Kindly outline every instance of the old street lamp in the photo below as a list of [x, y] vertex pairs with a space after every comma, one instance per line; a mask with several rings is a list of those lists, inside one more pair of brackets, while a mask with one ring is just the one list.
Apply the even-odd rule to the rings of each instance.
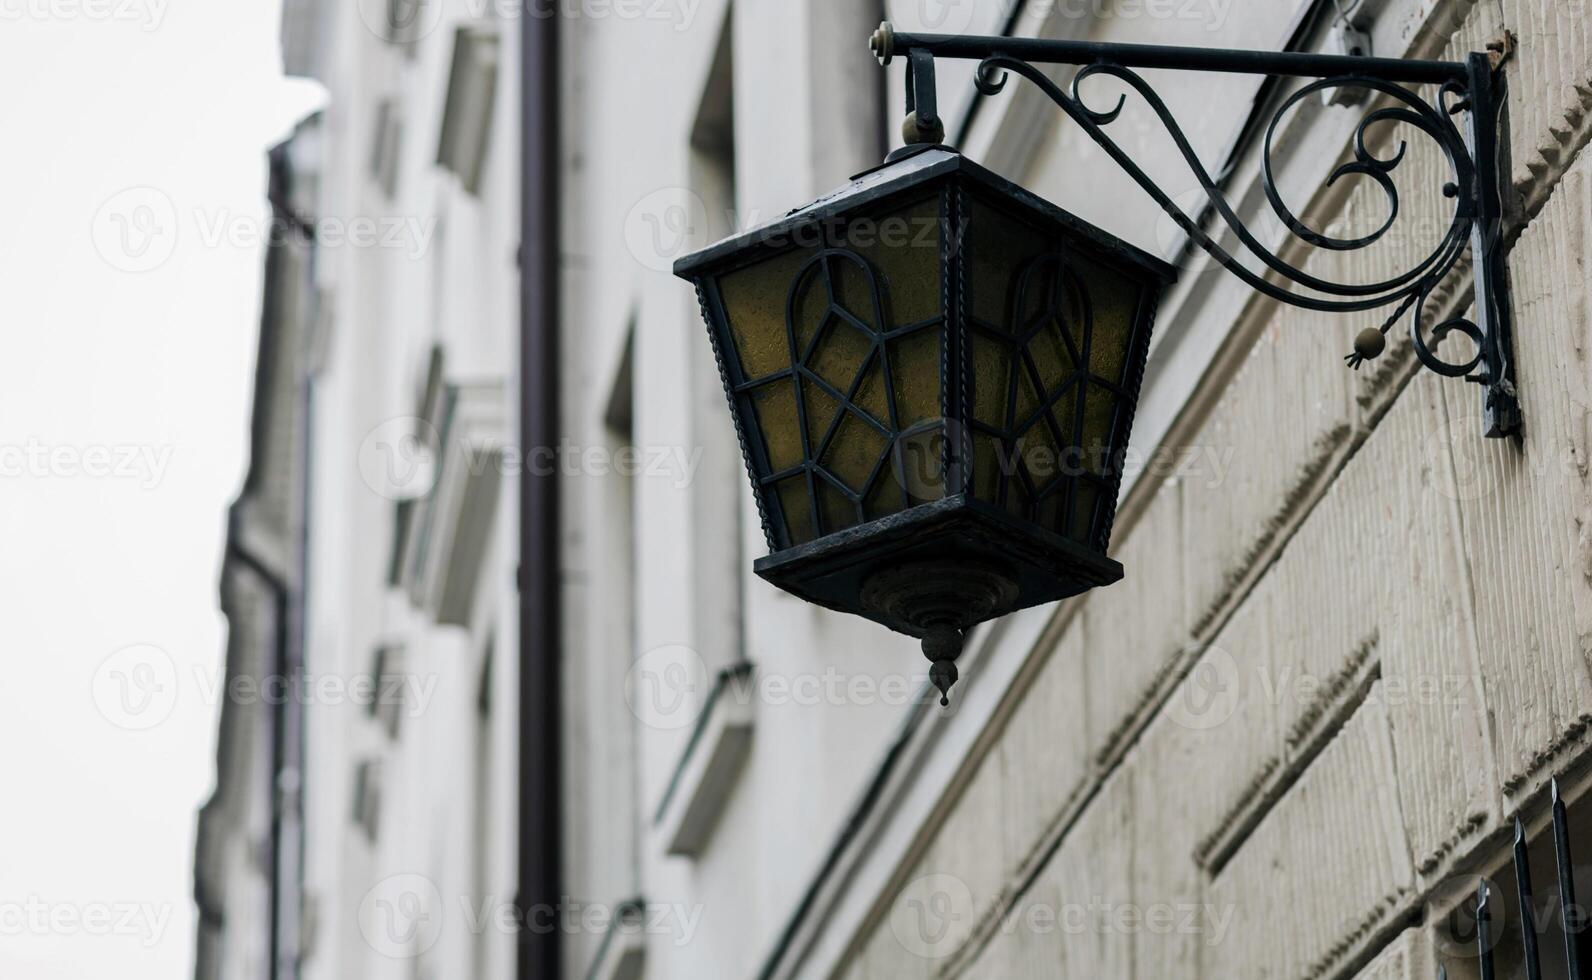
[[864, 615], [898, 631], [922, 637], [942, 692], [954, 681], [963, 630], [994, 615], [1075, 594], [1121, 578], [1122, 568], [1105, 555], [1121, 472], [1117, 463], [1131, 424], [1159, 293], [1172, 277], [1171, 268], [1034, 197], [952, 151], [925, 144], [812, 206], [683, 260], [675, 271], [695, 281], [740, 432], [770, 549], [756, 571], [774, 584], [823, 606]]
[[[880, 166], [804, 208], [679, 260], [674, 272], [694, 283], [738, 431], [770, 553], [754, 565], [759, 576], [803, 598], [921, 638], [944, 704], [966, 630], [981, 621], [1117, 581], [1124, 570], [1106, 554], [1158, 299], [1175, 274], [1169, 266], [1025, 191], [946, 147], [935, 107], [934, 57], [978, 58], [978, 88], [994, 95], [1013, 71], [1037, 85], [1124, 168], [1196, 242], [1252, 287], [1286, 303], [1348, 313], [1394, 306], [1381, 327], [1361, 331], [1350, 365], [1380, 353], [1386, 329], [1408, 312], [1415, 353], [1427, 367], [1484, 384], [1488, 435], [1517, 432], [1494, 153], [1498, 52], [1459, 63], [894, 33], [886, 23], [871, 41], [881, 61], [909, 58], [907, 144]], [[1454, 220], [1431, 254], [1405, 274], [1379, 283], [1341, 284], [1309, 275], [1266, 248], [1241, 224], [1136, 66], [1314, 77], [1281, 101], [1266, 136], [1264, 170], [1269, 200], [1293, 235], [1321, 249], [1354, 250], [1378, 242], [1399, 212], [1392, 172], [1403, 152], [1377, 157], [1366, 131], [1379, 126], [1411, 126], [1440, 145], [1453, 169]], [[1271, 178], [1271, 134], [1286, 111], [1313, 92], [1340, 87], [1366, 88], [1379, 97], [1357, 133], [1356, 158], [1336, 173], [1373, 179], [1390, 197], [1389, 225], [1361, 239], [1340, 240], [1311, 229], [1282, 204]], [[1144, 99], [1177, 141], [1220, 218], [1266, 270], [1259, 274], [1238, 261], [1167, 197], [1104, 131], [1123, 109], [1091, 109], [1078, 94], [1079, 83], [1098, 73], [1117, 77]], [[1425, 324], [1426, 301], [1468, 252], [1474, 257], [1477, 318]], [[1438, 359], [1433, 347], [1450, 332], [1468, 337], [1476, 353], [1460, 363]], [[1070, 94], [1059, 89], [1033, 62], [1081, 64]], [[1469, 111], [1470, 136], [1461, 136], [1449, 117]], [[1435, 104], [1407, 85], [1437, 85]]]

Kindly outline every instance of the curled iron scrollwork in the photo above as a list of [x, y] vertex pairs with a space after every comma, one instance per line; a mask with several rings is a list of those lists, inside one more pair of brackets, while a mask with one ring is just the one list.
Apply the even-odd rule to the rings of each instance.
[[[1407, 313], [1414, 352], [1424, 365], [1442, 375], [1492, 383], [1484, 333], [1474, 322], [1457, 316], [1423, 330], [1428, 301], [1465, 256], [1478, 218], [1474, 192], [1478, 172], [1466, 139], [1452, 119], [1472, 107], [1463, 83], [1448, 81], [1440, 86], [1434, 103], [1403, 84], [1365, 75], [1330, 76], [1305, 83], [1282, 100], [1266, 127], [1261, 156], [1262, 186], [1271, 209], [1293, 237], [1313, 247], [1342, 253], [1364, 249], [1384, 240], [1404, 212], [1393, 173], [1406, 158], [1407, 141], [1385, 157], [1373, 150], [1372, 129], [1386, 125], [1407, 125], [1435, 142], [1445, 157], [1453, 178], [1441, 190], [1455, 205], [1448, 225], [1435, 247], [1411, 267], [1382, 281], [1363, 283], [1340, 282], [1309, 273], [1264, 245], [1234, 210], [1217, 181], [1200, 160], [1165, 102], [1139, 73], [1121, 65], [1102, 60], [1079, 68], [1066, 91], [1032, 63], [1000, 52], [981, 59], [974, 77], [978, 91], [991, 96], [1003, 90], [1012, 72], [1028, 80], [1058, 106], [1154, 200], [1188, 238], [1251, 288], [1279, 302], [1321, 312], [1354, 313], [1394, 307], [1378, 329], [1383, 334]], [[1326, 179], [1328, 188], [1345, 178], [1369, 179], [1383, 191], [1387, 215], [1377, 228], [1357, 237], [1338, 237], [1313, 227], [1284, 202], [1274, 174], [1274, 140], [1282, 120], [1305, 98], [1342, 89], [1360, 90], [1381, 97], [1353, 130], [1352, 159], [1338, 166]], [[1266, 271], [1251, 269], [1171, 199], [1105, 130], [1122, 115], [1129, 95], [1122, 93], [1111, 108], [1092, 108], [1082, 93], [1082, 85], [1098, 75], [1117, 79], [1140, 97], [1159, 120], [1226, 229]], [[1443, 360], [1432, 346], [1452, 332], [1474, 341], [1475, 355], [1461, 362]], [[1355, 369], [1369, 355], [1359, 345], [1345, 360]], [[1278, 279], [1307, 290], [1302, 292], [1279, 284]]]

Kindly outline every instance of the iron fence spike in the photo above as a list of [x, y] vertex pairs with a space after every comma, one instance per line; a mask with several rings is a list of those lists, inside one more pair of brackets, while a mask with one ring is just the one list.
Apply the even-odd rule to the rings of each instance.
[[1565, 804], [1556, 777], [1551, 782], [1552, 822], [1561, 910], [1561, 919], [1565, 940], [1568, 980], [1581, 980], [1580, 934], [1582, 927], [1582, 917], [1576, 901]]
[[1517, 814], [1514, 821], [1515, 831], [1513, 855], [1521, 918], [1521, 930], [1527, 980], [1542, 980], [1533, 891], [1530, 872], [1528, 847], [1523, 823]]
[[1477, 890], [1476, 923], [1477, 949], [1480, 967], [1480, 980], [1494, 980], [1494, 964], [1490, 931], [1490, 891], [1486, 878], [1481, 878]]

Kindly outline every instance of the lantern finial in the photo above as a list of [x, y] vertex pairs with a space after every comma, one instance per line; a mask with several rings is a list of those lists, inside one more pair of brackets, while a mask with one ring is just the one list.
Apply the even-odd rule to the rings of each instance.
[[954, 661], [963, 649], [964, 635], [962, 631], [951, 627], [941, 627], [931, 631], [922, 639], [922, 646], [925, 656], [931, 661], [930, 680], [941, 693], [940, 705], [948, 707], [948, 691], [958, 681], [959, 673]]

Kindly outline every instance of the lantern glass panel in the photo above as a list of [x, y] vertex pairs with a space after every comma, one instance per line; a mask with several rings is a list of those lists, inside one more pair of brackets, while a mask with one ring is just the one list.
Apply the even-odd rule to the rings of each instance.
[[865, 210], [788, 232], [788, 239], [768, 242], [750, 260], [716, 276], [716, 292], [728, 330], [733, 370], [728, 378], [752, 443], [753, 479], [761, 496], [772, 544], [778, 549], [800, 545], [943, 495], [943, 481], [919, 474], [932, 453], [934, 474], [940, 469], [941, 393], [945, 338], [943, 209], [946, 190], [926, 187], [877, 202]]
[[974, 191], [968, 194], [966, 332], [970, 371], [968, 423], [973, 454], [973, 496], [1072, 540], [1103, 550], [1108, 514], [1098, 505], [1116, 486], [1115, 466], [1133, 394], [1124, 392], [1134, 342], [1143, 324], [1145, 284], [1098, 259], [1093, 248]]
[[1157, 298], [1174, 273], [1168, 267], [943, 147], [912, 149], [803, 208], [681, 260], [675, 272], [694, 282], [730, 400], [771, 553], [754, 564], [757, 575], [807, 600], [922, 637], [1077, 593], [1121, 578], [1122, 568], [1106, 554], [1121, 474], [1119, 465], [1141, 379]]

